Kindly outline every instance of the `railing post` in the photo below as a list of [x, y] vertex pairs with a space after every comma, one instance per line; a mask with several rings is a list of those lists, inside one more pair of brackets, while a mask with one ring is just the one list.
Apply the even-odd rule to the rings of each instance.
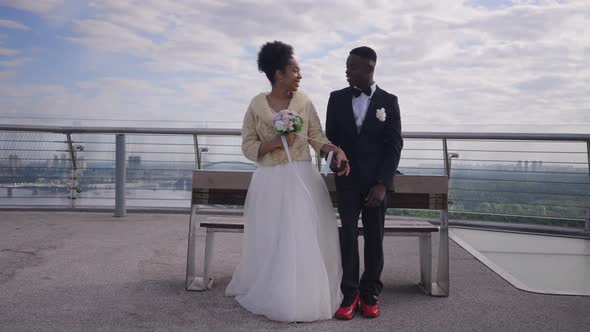
[[193, 134], [194, 143], [195, 157], [195, 163], [196, 169], [201, 169], [201, 152], [199, 146], [197, 134]]
[[116, 134], [116, 149], [115, 172], [116, 179], [115, 196], [115, 206], [114, 217], [125, 217], [126, 215], [125, 188], [126, 190], [126, 140], [124, 134]]
[[443, 146], [443, 150], [444, 166], [444, 170], [446, 175], [450, 178], [450, 172], [451, 168], [450, 167], [450, 163], [451, 163], [449, 158], [448, 153], [447, 139], [445, 138], [442, 139]]
[[586, 232], [590, 232], [590, 202], [588, 203], [589, 207], [586, 208], [586, 213], [585, 230]]
[[[448, 205], [445, 209], [440, 211], [439, 245], [437, 276], [436, 282], [432, 283], [432, 295], [439, 296], [448, 296], [450, 291], [449, 276], [449, 241], [448, 218]], [[450, 159], [448, 155], [447, 138], [442, 138], [443, 148], [443, 157], [445, 174], [450, 178]]]
[[[451, 202], [449, 200], [445, 209], [440, 211], [439, 245], [437, 276], [436, 282], [433, 283], [431, 293], [435, 296], [448, 296], [450, 291], [449, 272], [449, 236], [448, 207]], [[456, 153], [449, 153], [448, 151], [447, 138], [442, 138], [443, 148], [443, 157], [445, 174], [447, 175], [450, 185], [451, 169], [451, 162], [452, 158], [457, 158], [460, 156]]]
[[321, 154], [316, 154], [316, 162], [318, 171], [321, 173], [322, 169], [322, 159]]
[[79, 189], [77, 185], [77, 181], [76, 174], [77, 167], [76, 150], [75, 152], [70, 132], [66, 134], [67, 144], [71, 162], [71, 170], [70, 183], [69, 192], [70, 206], [73, 207], [75, 206], [76, 194]]
[[[590, 232], [590, 197], [588, 199], [586, 211], [585, 230], [586, 232]], [[588, 167], [589, 181], [590, 179], [590, 141], [586, 141], [587, 156], [588, 162]], [[590, 188], [588, 190], [590, 196]], [[589, 186], [590, 187], [590, 183]]]

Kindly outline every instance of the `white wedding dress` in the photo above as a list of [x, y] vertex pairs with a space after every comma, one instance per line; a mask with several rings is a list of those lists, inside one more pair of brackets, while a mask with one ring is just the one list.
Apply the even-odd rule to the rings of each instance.
[[342, 272], [337, 220], [325, 183], [320, 174], [310, 161], [294, 161], [289, 163], [275, 166], [260, 166], [253, 174], [245, 204], [244, 220], [245, 224], [243, 239], [241, 260], [226, 290], [227, 295], [235, 296], [237, 301], [252, 313], [264, 315], [273, 320], [291, 322], [301, 322], [327, 319], [331, 319], [342, 301], [340, 287]]

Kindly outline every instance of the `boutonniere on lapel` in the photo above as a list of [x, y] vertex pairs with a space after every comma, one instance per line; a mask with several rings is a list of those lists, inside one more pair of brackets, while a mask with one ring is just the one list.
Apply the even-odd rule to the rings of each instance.
[[386, 119], [386, 112], [384, 108], [381, 108], [376, 110], [376, 116], [377, 118], [380, 122], [384, 122]]

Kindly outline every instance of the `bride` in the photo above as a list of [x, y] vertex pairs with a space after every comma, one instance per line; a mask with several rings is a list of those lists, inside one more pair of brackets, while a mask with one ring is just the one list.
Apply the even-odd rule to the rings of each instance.
[[[347, 175], [350, 170], [344, 152], [329, 143], [322, 131], [318, 115], [310, 99], [297, 88], [302, 77], [290, 45], [275, 41], [262, 46], [258, 55], [258, 69], [265, 73], [272, 86], [271, 93], [260, 93], [252, 99], [244, 118], [242, 132], [242, 151], [247, 158], [258, 163], [250, 184], [244, 208], [245, 229], [243, 238], [241, 259], [225, 292], [234, 297], [245, 308], [253, 313], [264, 315], [273, 320], [291, 322], [331, 319], [343, 300], [340, 286], [342, 273], [337, 221], [325, 183], [318, 171], [312, 164], [309, 145], [322, 155], [333, 151], [338, 165], [343, 162], [339, 175]], [[303, 119], [303, 126], [298, 135], [293, 133], [288, 134], [284, 143], [274, 130], [273, 115], [285, 109], [298, 115]]]

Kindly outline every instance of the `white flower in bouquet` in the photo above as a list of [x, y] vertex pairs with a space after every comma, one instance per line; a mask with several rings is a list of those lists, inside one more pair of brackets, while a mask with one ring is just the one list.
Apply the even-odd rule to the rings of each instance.
[[274, 127], [276, 132], [281, 135], [286, 135], [292, 132], [298, 132], [302, 130], [303, 124], [303, 119], [298, 115], [285, 109], [278, 112], [273, 115]]

